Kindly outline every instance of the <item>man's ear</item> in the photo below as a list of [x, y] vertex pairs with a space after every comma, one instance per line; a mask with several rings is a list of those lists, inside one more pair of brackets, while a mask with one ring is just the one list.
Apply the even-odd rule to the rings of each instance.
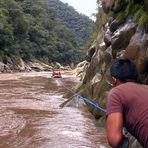
[[118, 81], [117, 78], [116, 78], [112, 76], [112, 82], [113, 86], [116, 86]]
[[112, 81], [113, 87], [114, 87], [123, 83], [123, 82], [119, 80], [119, 79], [112, 76]]

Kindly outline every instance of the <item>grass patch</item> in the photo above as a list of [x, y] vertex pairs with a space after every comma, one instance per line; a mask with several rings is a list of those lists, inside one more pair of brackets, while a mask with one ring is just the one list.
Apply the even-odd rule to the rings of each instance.
[[144, 7], [141, 7], [135, 14], [135, 16], [134, 16], [138, 23], [138, 25], [143, 26], [147, 24], [148, 24], [148, 14], [144, 9]]
[[134, 0], [127, 0], [126, 3], [125, 9], [121, 12], [116, 14], [116, 19], [120, 22], [122, 22], [126, 20], [126, 18], [130, 17], [130, 16], [134, 18], [135, 22], [136, 21], [139, 26], [143, 26], [147, 24], [148, 24], [148, 14], [144, 9], [144, 5], [143, 3], [139, 3]]

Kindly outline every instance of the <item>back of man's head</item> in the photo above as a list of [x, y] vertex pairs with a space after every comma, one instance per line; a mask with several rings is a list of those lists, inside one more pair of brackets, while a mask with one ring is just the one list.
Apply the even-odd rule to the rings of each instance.
[[110, 69], [110, 72], [111, 76], [112, 76], [118, 79], [123, 82], [130, 81], [137, 81], [138, 75], [137, 70], [135, 65], [131, 60], [127, 59], [119, 59], [115, 61], [112, 65]]

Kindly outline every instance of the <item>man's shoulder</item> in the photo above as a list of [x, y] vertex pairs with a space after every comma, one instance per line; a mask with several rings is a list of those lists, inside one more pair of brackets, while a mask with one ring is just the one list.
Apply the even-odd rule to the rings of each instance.
[[110, 90], [109, 94], [119, 93], [120, 91], [120, 93], [124, 91], [125, 90], [126, 90], [130, 88], [130, 89], [139, 85], [138, 83], [128, 82], [124, 83], [123, 83], [115, 87]]
[[144, 88], [148, 89], [148, 85], [140, 84], [142, 83], [131, 82], [127, 82], [122, 84], [116, 87], [119, 88], [125, 88], [123, 87], [128, 88]]
[[131, 82], [128, 82], [124, 83], [113, 88], [111, 90], [109, 93], [112, 94], [126, 94], [128, 90], [128, 92], [133, 92], [137, 90], [138, 91], [146, 91], [144, 90], [148, 91], [148, 85], [141, 84], [139, 83]]
[[131, 87], [129, 88], [134, 87], [139, 87], [144, 86], [142, 84], [134, 82], [124, 82], [126, 83], [122, 83], [122, 84], [117, 86], [116, 88], [115, 86], [115, 89], [126, 88]]

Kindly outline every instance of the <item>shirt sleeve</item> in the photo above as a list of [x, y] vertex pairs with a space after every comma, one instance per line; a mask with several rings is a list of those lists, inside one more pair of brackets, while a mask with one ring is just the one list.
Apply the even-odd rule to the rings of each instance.
[[121, 98], [119, 90], [115, 88], [114, 88], [109, 92], [107, 102], [107, 107], [106, 105], [107, 109], [107, 115], [112, 114], [110, 113], [121, 112], [122, 114], [123, 110], [123, 106], [121, 102]]

